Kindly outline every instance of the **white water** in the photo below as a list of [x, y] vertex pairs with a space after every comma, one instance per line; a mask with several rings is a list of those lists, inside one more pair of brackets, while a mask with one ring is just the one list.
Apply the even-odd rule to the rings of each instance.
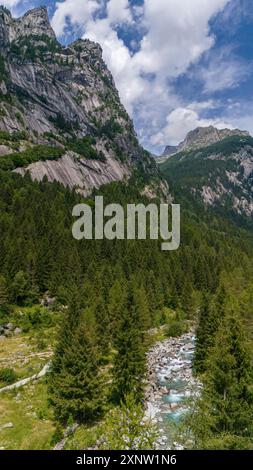
[[152, 384], [157, 388], [149, 394], [147, 416], [151, 418], [157, 424], [159, 431], [159, 435], [158, 444], [160, 449], [168, 449], [173, 448], [180, 449], [181, 447], [178, 443], [174, 441], [175, 430], [182, 417], [190, 409], [192, 400], [199, 396], [201, 392], [201, 384], [193, 377], [192, 368], [192, 362], [195, 346], [195, 337], [192, 331], [178, 338], [172, 338], [156, 345], [149, 353], [149, 367], [156, 372], [152, 376], [156, 383]]

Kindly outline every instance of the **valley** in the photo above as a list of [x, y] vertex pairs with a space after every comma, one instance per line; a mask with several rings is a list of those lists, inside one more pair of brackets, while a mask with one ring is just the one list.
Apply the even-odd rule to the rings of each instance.
[[[74, 40], [66, 46], [58, 42], [45, 7], [34, 8], [17, 19], [5, 7], [0, 7], [0, 364], [0, 449], [5, 450], [50, 450], [63, 447], [67, 450], [148, 450], [152, 449], [253, 450], [253, 315], [253, 244], [252, 225], [253, 203], [253, 139], [246, 130], [199, 127], [188, 134], [179, 146], [168, 145], [162, 162], [157, 165], [151, 154], [139, 144], [133, 122], [122, 104], [113, 77], [104, 60], [101, 46], [87, 39]], [[104, 216], [113, 215], [113, 207], [121, 207], [122, 225], [128, 224], [128, 206], [146, 208], [152, 203], [155, 210], [165, 202], [181, 205], [181, 233], [177, 232], [172, 249], [163, 250], [162, 237], [154, 237], [146, 217], [141, 230], [151, 236], [136, 238], [132, 235], [115, 237], [110, 224], [110, 236], [104, 238], [100, 231]], [[82, 215], [72, 209], [86, 206], [91, 224], [88, 236], [72, 237], [73, 215]], [[168, 236], [172, 235], [167, 211], [162, 217]], [[96, 200], [105, 204], [96, 218]], [[92, 237], [97, 221], [99, 236]]]

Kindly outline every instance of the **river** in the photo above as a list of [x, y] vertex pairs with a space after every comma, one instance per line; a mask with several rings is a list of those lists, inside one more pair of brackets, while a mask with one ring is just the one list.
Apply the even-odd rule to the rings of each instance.
[[159, 433], [159, 437], [157, 443], [159, 449], [175, 449], [179, 450], [184, 448], [175, 439], [178, 425], [183, 417], [190, 409], [194, 401], [201, 394], [201, 385], [192, 374], [192, 363], [195, 347], [195, 336], [193, 330], [177, 338], [170, 338], [162, 342], [156, 344], [148, 353], [148, 384], [146, 394], [147, 409], [146, 416], [156, 423]]

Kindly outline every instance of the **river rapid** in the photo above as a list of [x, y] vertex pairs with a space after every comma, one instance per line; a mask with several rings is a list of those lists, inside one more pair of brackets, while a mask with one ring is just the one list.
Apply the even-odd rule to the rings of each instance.
[[178, 425], [183, 417], [192, 407], [195, 399], [201, 395], [201, 384], [193, 375], [192, 368], [192, 364], [195, 348], [195, 336], [193, 330], [177, 338], [170, 338], [162, 342], [157, 343], [148, 353], [148, 385], [146, 391], [146, 401], [147, 405], [146, 418], [151, 419], [156, 425], [158, 429], [159, 435], [157, 442], [157, 448], [165, 450], [175, 449], [180, 450], [184, 448], [175, 439]]

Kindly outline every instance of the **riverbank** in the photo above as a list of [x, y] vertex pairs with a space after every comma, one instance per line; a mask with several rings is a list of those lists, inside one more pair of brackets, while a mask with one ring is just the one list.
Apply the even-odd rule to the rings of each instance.
[[192, 367], [192, 363], [195, 347], [195, 339], [194, 330], [190, 330], [188, 333], [176, 338], [169, 338], [154, 345], [147, 355], [148, 367], [146, 394], [146, 417], [154, 422], [158, 426], [159, 437], [157, 442], [159, 449], [183, 449], [173, 438], [177, 424], [180, 423], [181, 417], [191, 408], [191, 401], [197, 398], [201, 392], [201, 383], [193, 376]]

